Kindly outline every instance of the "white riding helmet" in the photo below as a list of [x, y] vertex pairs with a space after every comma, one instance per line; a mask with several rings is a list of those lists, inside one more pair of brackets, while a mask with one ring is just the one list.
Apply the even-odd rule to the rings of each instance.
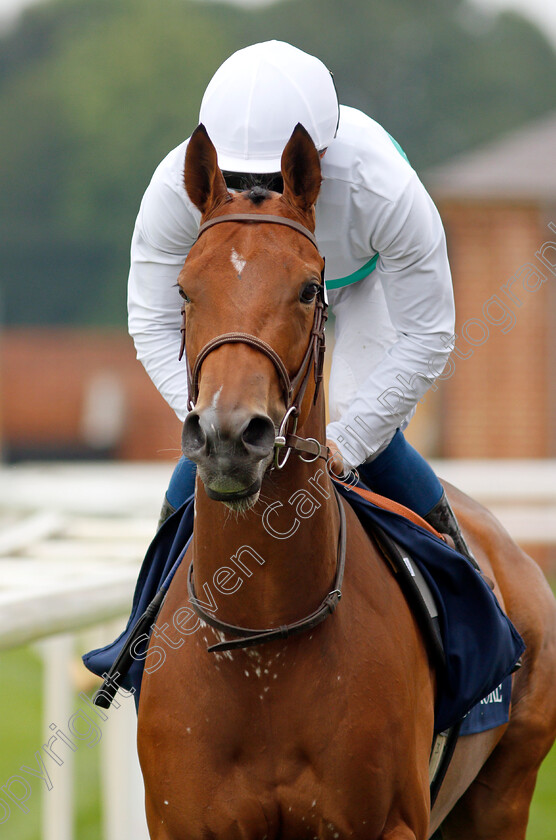
[[286, 43], [274, 40], [253, 45], [235, 52], [218, 69], [208, 85], [201, 103], [200, 118], [217, 150], [220, 169], [227, 171], [263, 174], [279, 172], [282, 152], [298, 121], [307, 129], [319, 151], [324, 150], [335, 137], [339, 120], [339, 105], [332, 76], [324, 64], [318, 59]]

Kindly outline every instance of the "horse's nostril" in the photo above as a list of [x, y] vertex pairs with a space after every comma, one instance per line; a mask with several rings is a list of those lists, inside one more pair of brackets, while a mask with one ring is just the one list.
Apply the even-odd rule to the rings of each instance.
[[274, 445], [275, 437], [275, 429], [272, 420], [263, 414], [253, 416], [249, 419], [239, 413], [220, 416], [211, 409], [190, 412], [184, 422], [182, 434], [182, 449], [185, 455], [197, 462], [211, 458], [233, 457], [235, 459], [247, 456], [257, 461], [267, 457]]
[[195, 412], [191, 412], [185, 419], [182, 434], [182, 442], [183, 446], [190, 450], [195, 450], [203, 448], [206, 442], [206, 436], [201, 426], [200, 418]]
[[247, 448], [267, 449], [271, 449], [274, 444], [275, 436], [275, 432], [274, 425], [269, 417], [258, 416], [260, 417], [253, 417], [242, 432], [242, 440]]

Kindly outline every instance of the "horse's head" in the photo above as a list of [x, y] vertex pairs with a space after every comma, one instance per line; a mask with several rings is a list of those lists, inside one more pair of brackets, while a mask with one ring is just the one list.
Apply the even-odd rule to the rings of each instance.
[[[203, 126], [198, 127], [188, 142], [183, 182], [190, 197], [202, 214], [202, 224], [219, 220], [204, 230], [191, 250], [179, 277], [179, 289], [185, 301], [186, 347], [190, 368], [190, 398], [195, 404], [185, 421], [182, 438], [183, 452], [196, 463], [208, 496], [244, 510], [256, 503], [264, 473], [273, 460], [277, 430], [292, 400], [300, 411], [300, 426], [307, 416], [314, 386], [312, 381], [302, 397], [308, 378], [303, 375], [314, 359], [308, 354], [315, 314], [321, 292], [323, 261], [308, 231], [314, 231], [314, 208], [321, 182], [319, 155], [308, 133], [298, 124], [284, 150], [281, 163], [284, 191], [282, 195], [259, 187], [230, 195], [218, 165], [216, 151]], [[249, 215], [256, 222], [257, 215], [281, 217], [286, 223], [251, 223], [243, 220], [218, 223], [231, 214]]]

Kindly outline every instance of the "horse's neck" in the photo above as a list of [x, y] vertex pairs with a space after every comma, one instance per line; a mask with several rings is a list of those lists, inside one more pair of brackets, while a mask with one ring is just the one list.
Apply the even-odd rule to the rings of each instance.
[[[209, 589], [218, 608], [215, 616], [229, 623], [258, 627], [278, 626], [301, 618], [316, 608], [330, 589], [336, 568], [339, 520], [337, 505], [324, 460], [308, 464], [292, 453], [284, 469], [271, 471], [263, 482], [259, 503], [245, 515], [233, 513], [222, 504], [208, 499], [201, 483], [197, 480], [196, 513], [193, 546], [195, 586], [198, 597]], [[317, 405], [298, 434], [323, 440], [324, 424], [321, 406]]]

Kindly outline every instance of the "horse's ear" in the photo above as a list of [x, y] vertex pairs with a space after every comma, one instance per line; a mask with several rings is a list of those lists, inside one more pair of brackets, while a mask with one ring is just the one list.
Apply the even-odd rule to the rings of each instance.
[[281, 168], [284, 184], [284, 197], [293, 204], [304, 211], [308, 211], [316, 202], [322, 180], [319, 155], [311, 137], [302, 124], [298, 122], [283, 152], [281, 160]]
[[218, 166], [216, 150], [203, 124], [200, 124], [193, 133], [189, 141], [186, 152], [184, 172], [184, 182], [185, 188], [193, 204], [204, 214], [223, 201], [228, 200], [229, 196], [224, 178]]

